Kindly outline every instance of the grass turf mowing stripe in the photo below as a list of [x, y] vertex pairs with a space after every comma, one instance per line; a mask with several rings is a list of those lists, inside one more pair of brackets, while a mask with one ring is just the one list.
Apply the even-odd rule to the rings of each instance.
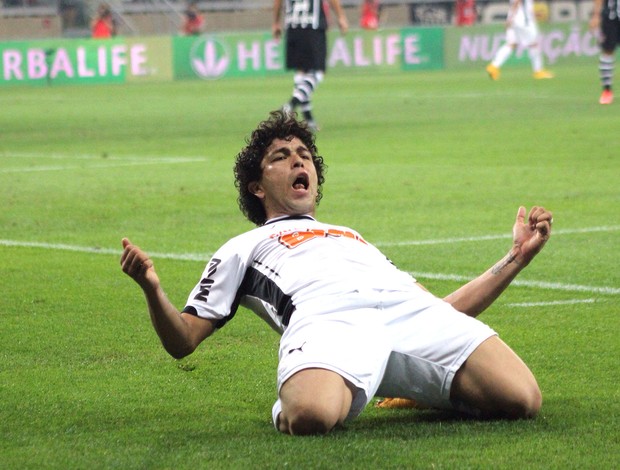
[[43, 166], [23, 168], [12, 168], [0, 170], [0, 173], [25, 173], [36, 172], [59, 171], [82, 169], [86, 169], [123, 167], [147, 165], [170, 164], [175, 164], [199, 162], [203, 162], [207, 160], [203, 158], [186, 158], [172, 159], [168, 158], [164, 159], [153, 160], [145, 159], [129, 161], [122, 161], [118, 160], [114, 162], [90, 164], [87, 167], [74, 165]]

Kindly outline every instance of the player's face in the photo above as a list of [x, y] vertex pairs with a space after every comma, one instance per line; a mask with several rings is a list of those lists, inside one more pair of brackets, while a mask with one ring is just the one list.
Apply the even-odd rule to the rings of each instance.
[[267, 149], [261, 163], [262, 175], [260, 181], [251, 185], [250, 190], [262, 200], [268, 219], [284, 215], [291, 215], [314, 214], [318, 187], [318, 178], [311, 153], [299, 138], [294, 137], [289, 140], [285, 139], [275, 139]]

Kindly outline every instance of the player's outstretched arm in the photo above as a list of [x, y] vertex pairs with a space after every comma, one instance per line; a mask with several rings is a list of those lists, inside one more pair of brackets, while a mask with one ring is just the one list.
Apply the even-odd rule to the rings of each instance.
[[530, 210], [526, 220], [526, 207], [519, 207], [513, 229], [513, 245], [508, 254], [486, 272], [449, 295], [444, 299], [458, 310], [471, 316], [477, 316], [495, 301], [524, 267], [528, 265], [544, 246], [551, 235], [552, 214], [544, 208], [536, 206]]
[[141, 288], [144, 292], [152, 323], [166, 351], [172, 356], [178, 359], [186, 356], [192, 353], [200, 343], [214, 331], [214, 326], [211, 321], [186, 314], [181, 314], [168, 299], [163, 290], [151, 259], [137, 246], [132, 244], [126, 237], [122, 239], [123, 251], [120, 262], [123, 272], [133, 279]]

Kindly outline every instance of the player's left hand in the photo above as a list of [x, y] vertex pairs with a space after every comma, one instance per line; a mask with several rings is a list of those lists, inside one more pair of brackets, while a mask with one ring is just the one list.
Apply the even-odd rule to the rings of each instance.
[[515, 223], [513, 227], [513, 242], [516, 253], [518, 264], [527, 265], [540, 251], [544, 246], [550, 237], [553, 220], [552, 213], [543, 207], [535, 206], [531, 208], [526, 221], [526, 208], [522, 206], [518, 209]]

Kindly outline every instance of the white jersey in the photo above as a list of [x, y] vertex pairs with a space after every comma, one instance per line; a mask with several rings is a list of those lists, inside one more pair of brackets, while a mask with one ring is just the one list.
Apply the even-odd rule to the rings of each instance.
[[514, 4], [518, 2], [518, 6], [512, 17], [508, 17], [514, 22], [514, 24], [520, 27], [525, 27], [531, 24], [535, 24], [536, 20], [534, 10], [534, 0], [510, 0], [510, 10], [512, 11]]
[[[534, 0], [519, 0], [516, 11], [509, 15], [508, 19], [510, 24], [506, 32], [506, 39], [509, 44], [520, 44], [526, 48], [537, 43], [539, 32], [534, 12]], [[517, 0], [511, 0], [511, 4], [510, 11], [512, 12], [513, 6]]]
[[295, 312], [326, 313], [342, 307], [342, 301], [346, 294], [373, 290], [396, 291], [411, 291], [416, 282], [409, 274], [399, 270], [375, 247], [368, 243], [356, 232], [348, 228], [321, 223], [309, 216], [275, 218], [262, 226], [231, 239], [216, 252], [205, 269], [201, 280], [190, 293], [184, 312], [215, 321], [218, 329], [234, 316], [239, 305], [249, 308], [266, 321], [280, 334], [285, 330]]

